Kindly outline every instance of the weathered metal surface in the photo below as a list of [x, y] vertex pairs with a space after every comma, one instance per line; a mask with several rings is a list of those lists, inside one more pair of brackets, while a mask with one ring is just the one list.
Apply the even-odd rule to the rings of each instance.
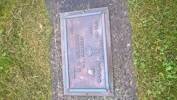
[[112, 85], [111, 60], [111, 45], [110, 41], [109, 20], [109, 15], [108, 10], [105, 6], [104, 8], [97, 8], [88, 10], [69, 12], [61, 13], [60, 21], [61, 23], [62, 47], [62, 57], [63, 69], [64, 89], [64, 93], [67, 95], [112, 95], [113, 91], [112, 89]]

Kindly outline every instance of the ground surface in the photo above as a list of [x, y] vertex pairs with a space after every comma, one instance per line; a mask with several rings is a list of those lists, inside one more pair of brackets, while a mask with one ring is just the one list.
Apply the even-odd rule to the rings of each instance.
[[136, 67], [137, 74], [138, 94], [140, 100], [177, 100], [177, 9], [177, 0], [129, 0], [129, 14], [133, 31], [133, 39], [134, 59], [134, 63]]
[[[49, 56], [49, 44], [51, 31], [50, 30], [51, 28], [47, 14], [47, 11], [45, 7], [45, 2], [42, 0], [0, 0], [0, 100], [51, 100], [51, 88]], [[129, 10], [129, 16], [133, 32], [132, 36], [133, 44], [134, 63], [136, 68], [136, 72], [138, 92], [138, 98], [141, 100], [177, 100], [177, 44], [177, 4], [177, 0], [128, 0]], [[118, 72], [119, 69], [116, 69], [113, 73]], [[116, 54], [113, 58], [115, 58], [120, 54]], [[62, 97], [62, 93], [57, 95]], [[91, 100], [97, 98], [93, 96]], [[73, 0], [75, 4], [77, 3], [76, 0]], [[117, 46], [113, 43], [113, 47]], [[116, 80], [121, 77], [120, 75]], [[113, 39], [114, 43], [116, 41]], [[114, 64], [116, 63], [114, 60]], [[120, 84], [124, 85], [123, 83]]]
[[49, 54], [49, 41], [51, 32], [51, 28], [49, 26], [49, 22], [46, 11], [45, 6], [45, 2], [41, 0], [0, 0], [0, 100], [46, 100], [51, 98], [51, 82], [50, 77]]
[[[53, 99], [56, 100], [89, 100], [87, 99], [94, 100], [132, 100], [136, 99], [136, 95], [135, 83], [133, 75], [134, 69], [133, 71], [133, 66], [131, 56], [131, 32], [130, 25], [128, 19], [128, 12], [126, 2], [122, 0], [96, 0], [98, 1], [92, 0], [87, 1], [83, 0], [80, 0], [76, 2], [68, 0], [47, 0], [47, 4], [51, 13], [52, 23], [53, 21], [53, 35], [51, 45], [52, 45], [51, 50], [51, 54], [52, 54], [51, 58], [53, 82]], [[101, 7], [105, 7], [107, 6], [108, 7], [110, 16], [111, 33], [112, 51], [113, 57], [112, 55], [113, 60], [112, 61], [113, 73], [113, 77], [115, 96], [111, 97], [97, 97], [95, 96], [93, 97], [65, 96], [63, 95], [62, 66], [61, 61], [61, 57], [60, 34], [61, 36], [60, 29], [59, 14], [62, 12], [77, 10], [89, 9], [94, 8]]]

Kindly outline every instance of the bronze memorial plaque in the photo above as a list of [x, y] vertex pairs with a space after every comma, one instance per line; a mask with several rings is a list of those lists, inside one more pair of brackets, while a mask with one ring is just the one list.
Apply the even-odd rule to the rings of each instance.
[[64, 92], [65, 95], [89, 95], [108, 96], [113, 95], [112, 82], [111, 58], [111, 47], [109, 23], [109, 16], [108, 9], [109, 8], [106, 7], [102, 8], [98, 8], [80, 11], [67, 12], [63, 13], [60, 14], [61, 29], [62, 47], [62, 56], [63, 70]]

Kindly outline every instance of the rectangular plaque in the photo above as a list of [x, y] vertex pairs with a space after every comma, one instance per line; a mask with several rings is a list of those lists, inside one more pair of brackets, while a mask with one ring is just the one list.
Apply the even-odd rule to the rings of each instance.
[[86, 95], [84, 96], [91, 95], [99, 95], [108, 96], [113, 94], [112, 84], [111, 56], [111, 47], [109, 23], [109, 16], [108, 9], [109, 8], [106, 7], [102, 8], [98, 8], [80, 11], [67, 12], [63, 13], [60, 14], [61, 29], [62, 49], [62, 56], [63, 72], [64, 90], [64, 94], [67, 95]]

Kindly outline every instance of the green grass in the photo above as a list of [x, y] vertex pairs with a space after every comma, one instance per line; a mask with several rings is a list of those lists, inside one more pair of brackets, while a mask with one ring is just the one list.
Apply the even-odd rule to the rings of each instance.
[[133, 51], [134, 59], [134, 64], [136, 68], [137, 78], [138, 96], [140, 100], [177, 100], [177, 0], [129, 0], [129, 16], [130, 18], [133, 31], [133, 45], [134, 53]]
[[44, 0], [0, 0], [0, 100], [47, 100], [51, 98], [51, 80], [50, 76], [49, 55], [49, 41], [51, 32], [51, 28], [50, 28], [46, 10]]

